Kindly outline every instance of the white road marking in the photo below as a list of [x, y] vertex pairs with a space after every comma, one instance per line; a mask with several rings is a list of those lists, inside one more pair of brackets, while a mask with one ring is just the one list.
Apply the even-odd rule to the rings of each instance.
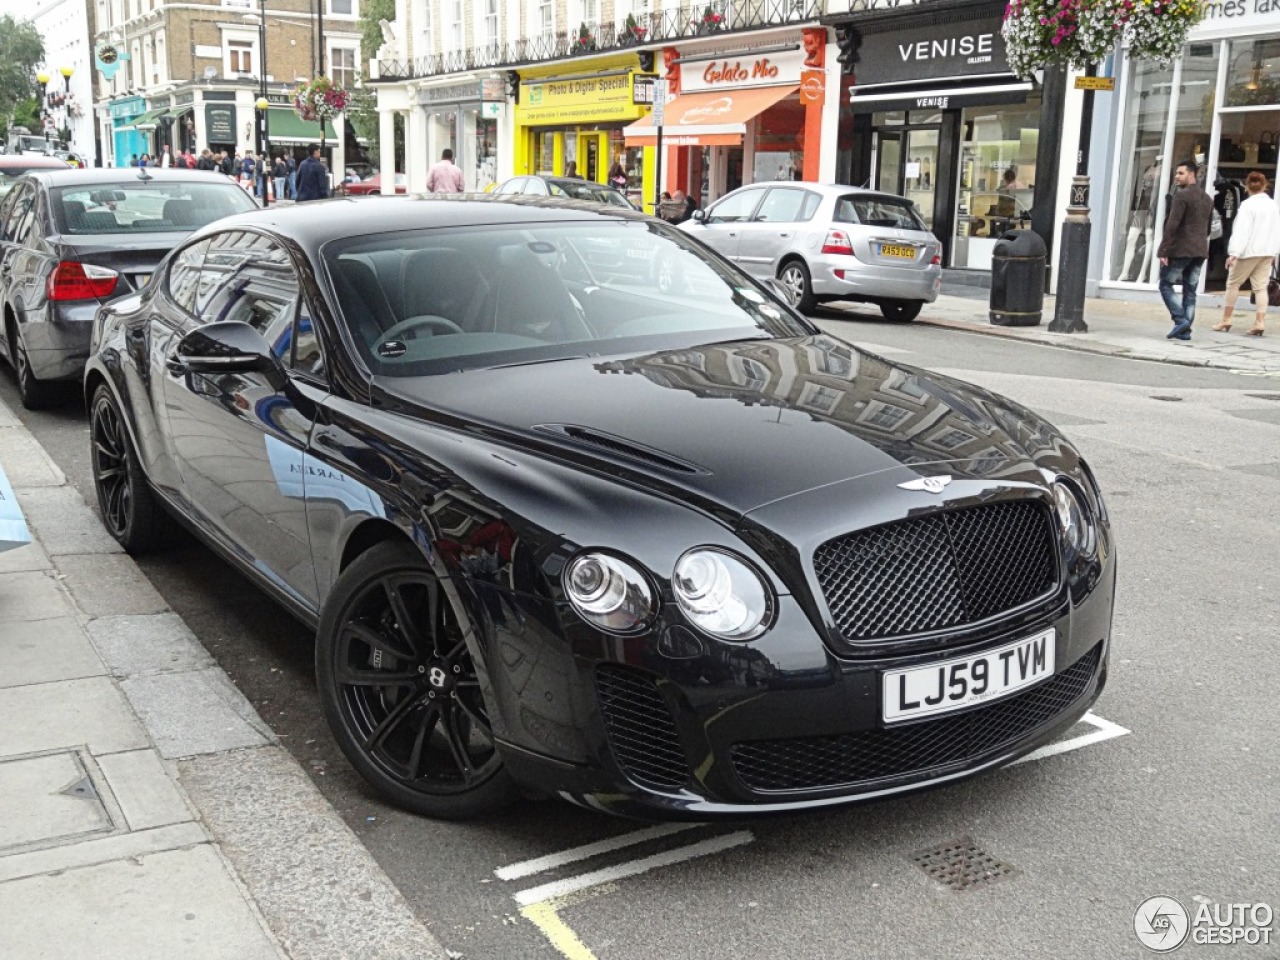
[[574, 892], [627, 877], [640, 875], [653, 869], [717, 853], [752, 842], [755, 836], [749, 829], [718, 836], [699, 842], [577, 876], [564, 879], [519, 892], [515, 896], [515, 901], [523, 907], [558, 898]]
[[1069, 739], [1049, 744], [1013, 762], [1009, 766], [1042, 759], [1078, 749], [1100, 742], [1130, 734], [1131, 730], [1088, 712], [1081, 718], [1081, 722], [1087, 723], [1097, 728], [1094, 732], [1085, 734]]
[[702, 826], [696, 823], [671, 823], [652, 827], [563, 851], [499, 868], [494, 871], [496, 876], [505, 881], [518, 879], [610, 852]]

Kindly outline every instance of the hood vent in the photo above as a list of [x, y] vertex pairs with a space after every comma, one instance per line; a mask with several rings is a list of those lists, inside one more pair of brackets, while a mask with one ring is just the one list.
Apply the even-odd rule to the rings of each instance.
[[580, 426], [565, 424], [540, 424], [533, 429], [611, 454], [617, 457], [637, 462], [666, 471], [688, 475], [709, 475], [710, 471], [697, 465], [615, 435]]

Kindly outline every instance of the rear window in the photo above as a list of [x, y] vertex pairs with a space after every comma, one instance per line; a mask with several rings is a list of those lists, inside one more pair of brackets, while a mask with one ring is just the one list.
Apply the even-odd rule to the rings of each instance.
[[50, 191], [52, 210], [59, 232], [68, 235], [181, 232], [192, 231], [224, 217], [256, 208], [256, 204], [242, 188], [228, 181], [211, 178], [206, 182], [143, 182], [137, 180], [59, 188]]
[[565, 196], [576, 199], [617, 206], [627, 209], [633, 209], [628, 201], [619, 192], [588, 181], [548, 181], [548, 187], [552, 196]]
[[896, 228], [922, 231], [927, 229], [917, 213], [913, 204], [906, 200], [892, 197], [862, 196], [849, 195], [837, 199], [834, 219], [838, 222], [853, 223], [882, 228]]

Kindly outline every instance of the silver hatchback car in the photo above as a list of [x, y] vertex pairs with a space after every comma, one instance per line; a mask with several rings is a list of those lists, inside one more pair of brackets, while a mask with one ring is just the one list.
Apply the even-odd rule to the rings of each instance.
[[730, 193], [679, 227], [759, 278], [777, 278], [793, 306], [806, 312], [823, 300], [851, 300], [877, 304], [887, 319], [914, 320], [924, 304], [936, 300], [941, 281], [940, 243], [928, 230], [913, 204], [900, 196], [840, 185], [786, 182], [770, 182], [745, 186]]

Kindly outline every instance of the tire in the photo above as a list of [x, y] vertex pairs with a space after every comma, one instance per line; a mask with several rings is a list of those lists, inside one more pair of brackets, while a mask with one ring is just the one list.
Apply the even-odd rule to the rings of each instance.
[[810, 272], [802, 260], [792, 260], [783, 264], [779, 269], [777, 278], [783, 287], [791, 306], [803, 313], [812, 312], [816, 306], [816, 300], [813, 293]]
[[888, 320], [898, 322], [908, 322], [913, 320], [920, 314], [924, 301], [900, 300], [882, 301], [880, 308], [883, 316]]
[[357, 771], [387, 800], [413, 812], [440, 819], [465, 819], [498, 811], [515, 797], [515, 788], [498, 755], [478, 678], [455, 611], [419, 551], [407, 542], [386, 541], [369, 549], [342, 572], [324, 606], [317, 635], [316, 670], [323, 713], [338, 744]]
[[31, 410], [43, 409], [51, 405], [57, 397], [55, 384], [37, 379], [33, 374], [25, 345], [15, 322], [10, 320], [8, 333], [9, 337], [9, 354], [16, 378], [21, 400], [24, 408]]
[[103, 383], [94, 393], [90, 410], [91, 468], [102, 520], [109, 533], [132, 555], [153, 551], [167, 542], [172, 531], [172, 521], [151, 490], [135, 453], [122, 413], [108, 387]]

